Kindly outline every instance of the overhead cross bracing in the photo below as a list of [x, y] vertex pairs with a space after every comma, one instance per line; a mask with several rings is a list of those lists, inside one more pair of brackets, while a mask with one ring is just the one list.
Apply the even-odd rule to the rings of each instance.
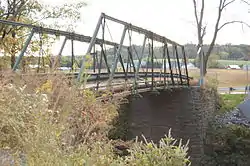
[[[0, 24], [12, 26], [20, 26], [30, 28], [30, 33], [12, 70], [16, 70], [30, 43], [32, 38], [35, 33], [42, 34], [47, 34], [65, 37], [58, 55], [59, 61], [67, 40], [71, 40], [72, 58], [72, 70], [73, 72], [74, 47], [73, 40], [89, 43], [88, 49], [83, 58], [79, 74], [77, 73], [78, 82], [83, 74], [91, 75], [89, 76], [87, 81], [96, 81], [96, 85], [92, 84], [97, 89], [102, 86], [108, 86], [116, 84], [122, 79], [124, 80], [126, 85], [130, 84], [137, 89], [142, 80], [152, 89], [160, 84], [164, 86], [176, 86], [189, 85], [189, 81], [185, 51], [183, 46], [165, 37], [145, 29], [107, 15], [102, 13], [98, 21], [96, 28], [92, 37], [80, 34], [32, 25], [12, 21], [0, 20]], [[105, 39], [104, 34], [106, 32], [105, 28], [108, 28], [106, 20], [120, 24], [124, 27], [121, 37], [120, 42], [114, 42]], [[144, 38], [142, 42], [142, 49], [138, 52], [131, 43], [131, 37], [132, 31], [142, 34]], [[154, 41], [162, 43], [162, 47], [160, 49], [162, 53], [161, 58], [162, 67], [159, 68], [158, 62], [154, 52]], [[85, 59], [86, 55], [90, 55], [93, 60], [92, 67], [93, 71], [85, 70]], [[107, 55], [105, 44], [114, 47], [112, 55]], [[124, 39], [128, 32], [130, 41], [129, 45], [124, 45]], [[101, 48], [101, 52], [96, 52], [95, 45], [99, 45]], [[102, 30], [102, 38], [96, 38], [100, 29]], [[122, 72], [119, 71], [117, 66], [119, 62], [122, 67]], [[122, 48], [127, 49], [127, 55], [123, 55]], [[142, 62], [145, 62], [145, 57], [147, 60], [145, 68], [142, 67]], [[147, 52], [147, 58], [145, 56], [145, 52]], [[148, 44], [148, 48], [146, 48], [147, 42]], [[116, 83], [111, 83], [115, 80]]]

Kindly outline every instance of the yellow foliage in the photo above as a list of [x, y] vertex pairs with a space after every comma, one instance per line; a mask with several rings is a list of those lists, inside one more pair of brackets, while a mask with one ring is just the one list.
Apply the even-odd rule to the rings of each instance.
[[51, 80], [47, 80], [43, 85], [42, 83], [42, 86], [37, 88], [36, 91], [38, 94], [39, 92], [42, 93], [40, 92], [51, 93], [52, 91], [52, 81]]
[[86, 69], [90, 68], [93, 62], [92, 61], [91, 54], [90, 56], [89, 54], [85, 56], [85, 61], [84, 66], [85, 64], [85, 69]]

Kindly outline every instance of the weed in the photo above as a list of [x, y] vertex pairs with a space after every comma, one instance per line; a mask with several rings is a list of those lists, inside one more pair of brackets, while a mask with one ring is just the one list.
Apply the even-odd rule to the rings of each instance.
[[[42, 78], [25, 76], [11, 75], [4, 75], [0, 82], [0, 146], [0, 159], [1, 157], [1, 151], [8, 152], [10, 159], [18, 165], [23, 161], [28, 165], [50, 166], [73, 165], [102, 166], [111, 165], [115, 166], [119, 165], [123, 166], [144, 165], [169, 165], [182, 166], [187, 160], [187, 146], [175, 145], [175, 139], [168, 137], [162, 139], [159, 143], [159, 147], [153, 143], [148, 143], [144, 144], [136, 142], [131, 145], [128, 156], [119, 157], [114, 152], [114, 148], [108, 137], [109, 130], [113, 128], [112, 123], [118, 115], [118, 106], [120, 101], [115, 98], [109, 98], [103, 102], [97, 99], [95, 95], [92, 91], [84, 89], [80, 89], [65, 77], [53, 77], [47, 76]], [[8, 163], [0, 163], [3, 165]]]
[[127, 158], [129, 165], [136, 166], [145, 166], [156, 165], [161, 166], [170, 165], [174, 166], [189, 165], [191, 164], [187, 156], [188, 146], [187, 148], [188, 143], [183, 145], [181, 140], [177, 145], [177, 140], [172, 137], [169, 129], [169, 134], [160, 140], [158, 145], [153, 142], [147, 142], [147, 141], [144, 136], [145, 143], [147, 144], [142, 144], [142, 142], [134, 144], [133, 148], [130, 151], [131, 155]]

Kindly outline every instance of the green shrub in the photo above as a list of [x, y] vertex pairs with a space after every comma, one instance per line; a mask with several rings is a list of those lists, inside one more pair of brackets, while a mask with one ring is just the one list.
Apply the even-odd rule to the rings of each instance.
[[170, 131], [169, 134], [160, 140], [158, 145], [152, 142], [147, 142], [145, 138], [146, 144], [140, 143], [136, 143], [130, 151], [131, 155], [126, 159], [130, 166], [165, 166], [169, 165], [174, 166], [180, 166], [189, 165], [191, 164], [188, 158], [187, 159], [187, 154], [188, 148], [186, 143], [186, 145], [182, 145], [182, 141], [180, 140], [179, 144], [176, 144], [177, 140], [171, 137]]
[[220, 106], [221, 104], [220, 112], [224, 112], [231, 111], [238, 105], [242, 102], [243, 102], [246, 95], [244, 94], [224, 94], [220, 95]]
[[223, 125], [223, 126], [215, 124], [215, 125], [211, 126], [213, 127], [211, 131], [211, 144], [207, 145], [208, 146], [210, 150], [206, 152], [206, 155], [203, 160], [204, 165], [219, 165], [223, 166], [232, 165], [249, 165], [250, 163], [250, 130], [249, 128], [237, 125]]

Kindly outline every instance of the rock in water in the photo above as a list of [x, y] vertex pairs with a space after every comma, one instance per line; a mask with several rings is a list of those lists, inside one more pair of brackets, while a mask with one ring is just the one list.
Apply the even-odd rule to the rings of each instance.
[[250, 119], [246, 118], [239, 109], [236, 109], [223, 115], [220, 115], [216, 117], [216, 121], [220, 124], [222, 125], [225, 124], [233, 124], [242, 125], [246, 127], [249, 127], [250, 129]]

